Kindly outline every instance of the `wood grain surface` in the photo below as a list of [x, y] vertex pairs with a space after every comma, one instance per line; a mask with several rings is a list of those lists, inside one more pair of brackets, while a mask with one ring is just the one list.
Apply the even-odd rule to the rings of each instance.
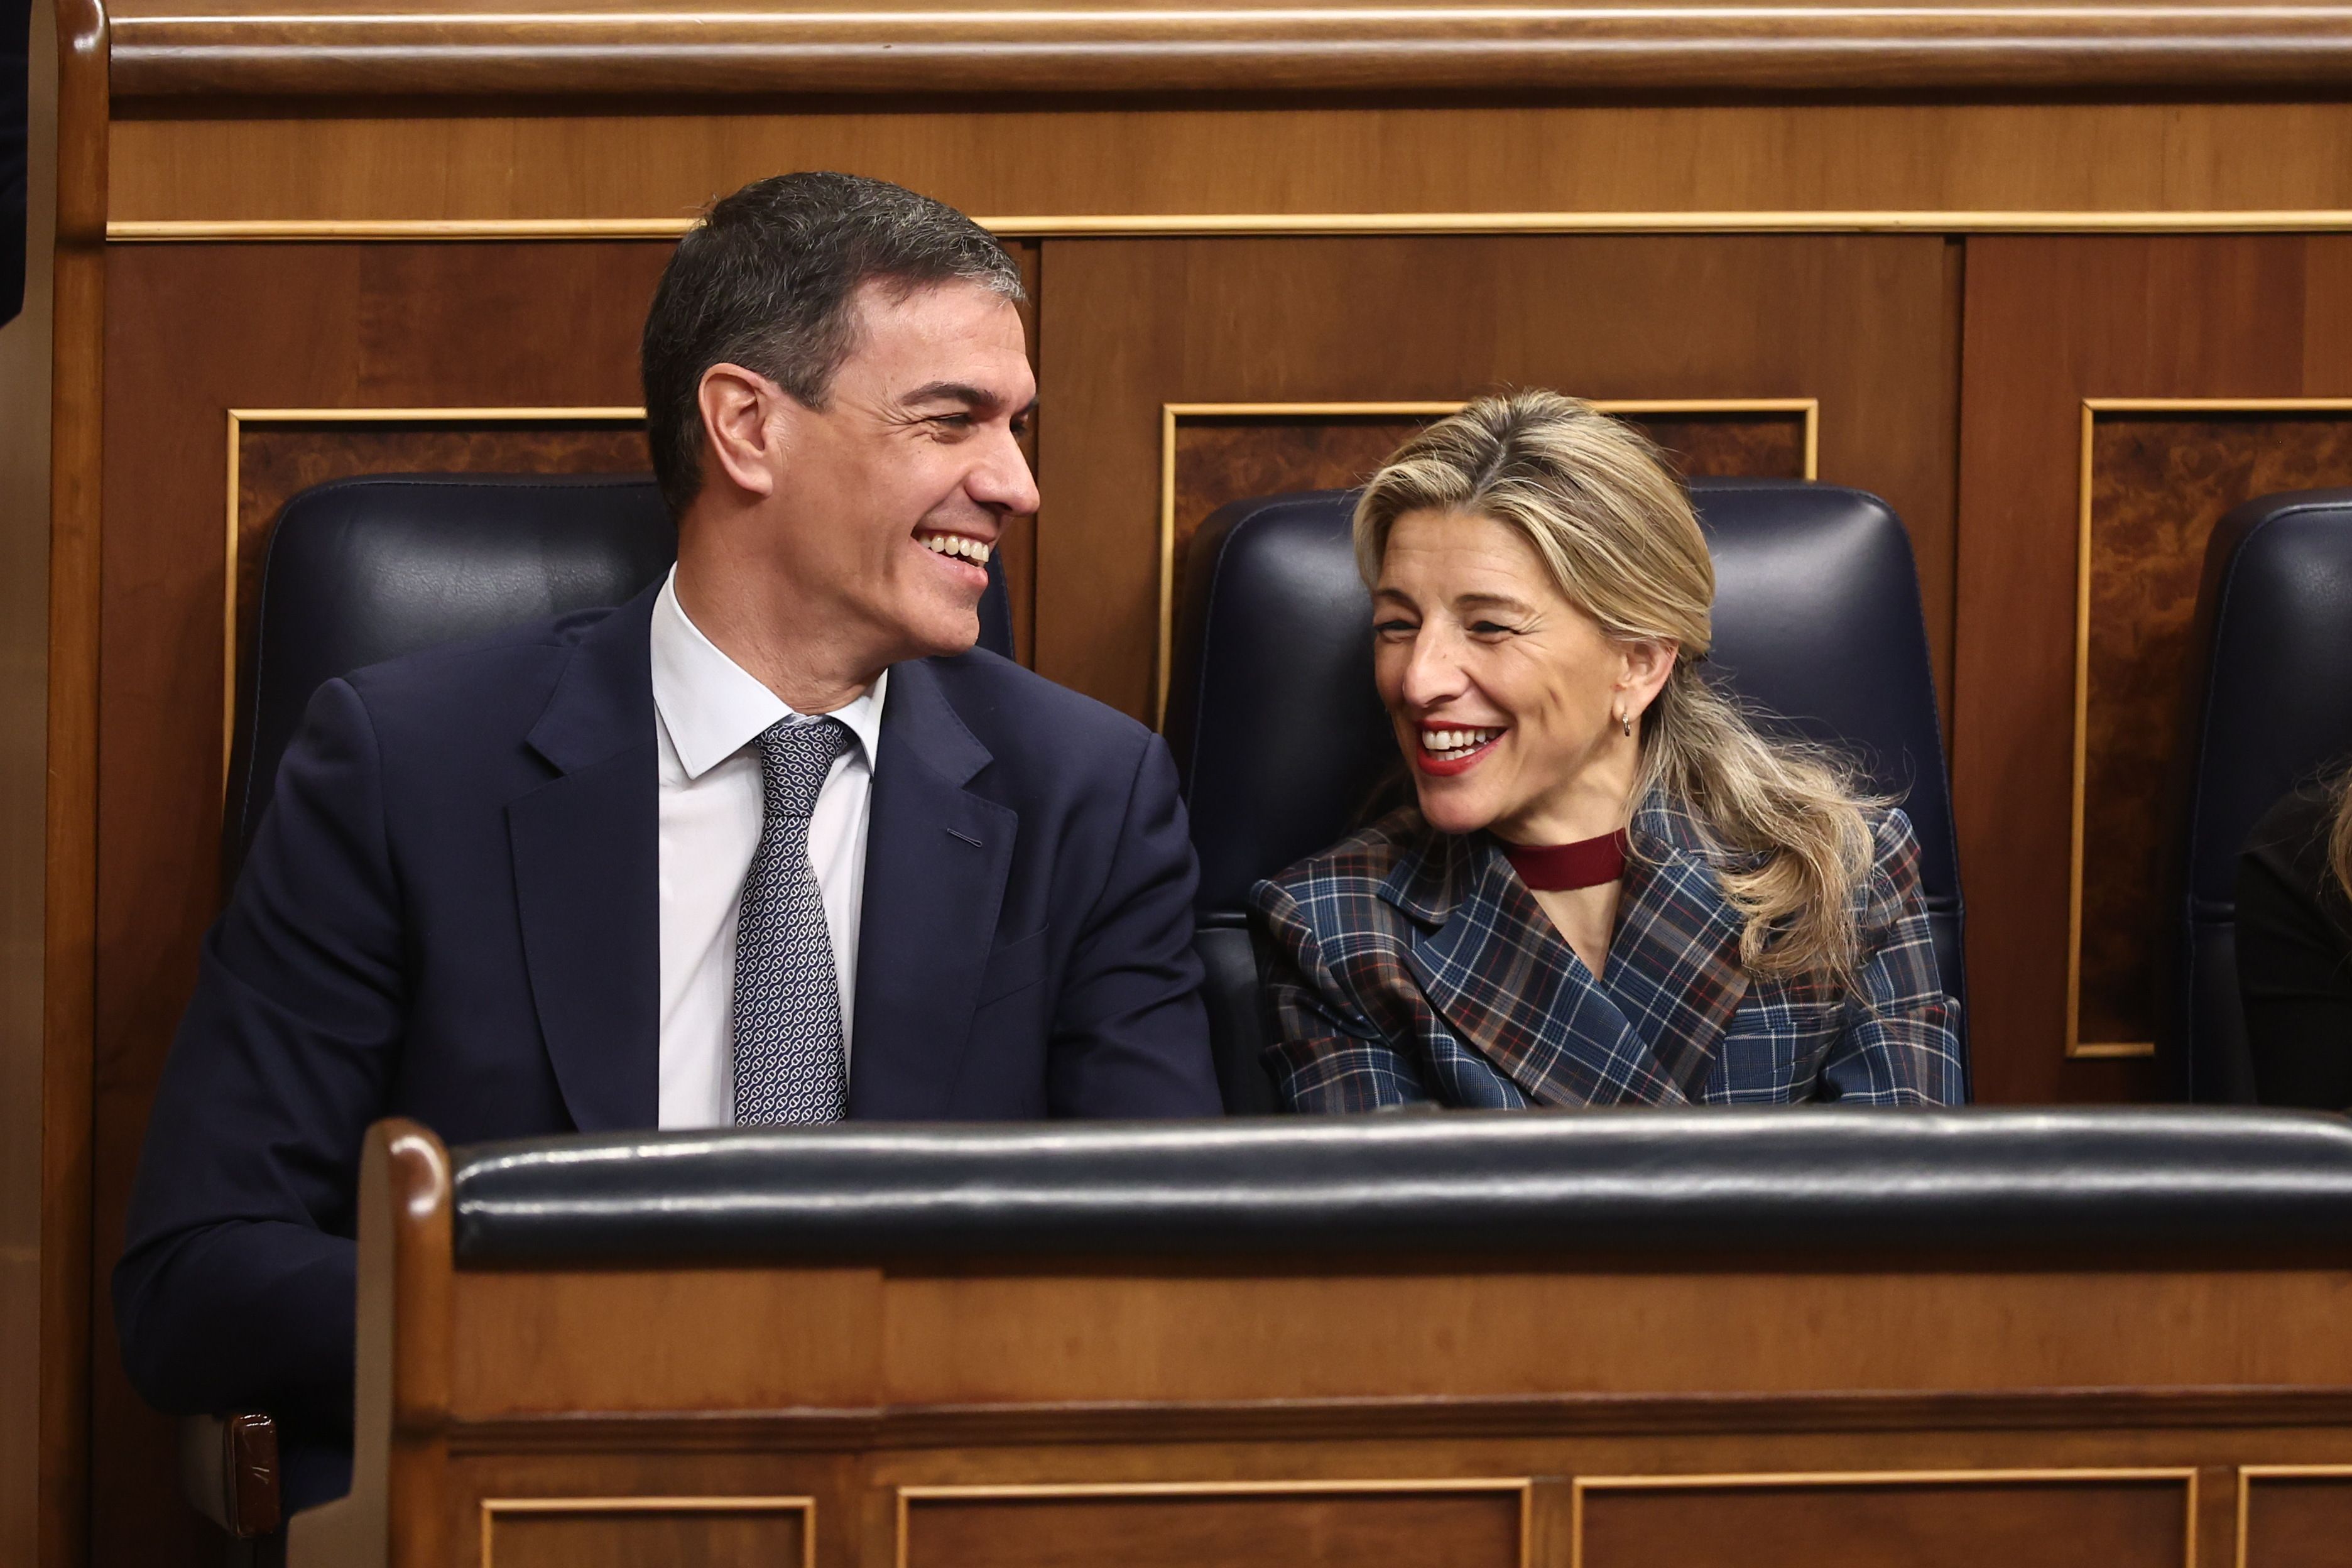
[[99, 834], [94, 807], [100, 765], [100, 693], [105, 289], [109, 100], [106, 16], [98, 0], [60, 0], [53, 10], [57, 42], [57, 194], [53, 290], [44, 855], [38, 1338], [37, 1551], [39, 1568], [80, 1568], [89, 1552], [93, 1247]]
[[904, 1562], [908, 1568], [1087, 1568], [1113, 1563], [1128, 1568], [1188, 1568], [1210, 1562], [1235, 1568], [1520, 1568], [1522, 1505], [1517, 1490], [1236, 1493], [1206, 1490], [1180, 1495], [915, 1498], [907, 1504]]
[[1988, 237], [1969, 241], [1961, 413], [1954, 773], [1955, 805], [1969, 908], [1969, 956], [1979, 1098], [2008, 1102], [2150, 1097], [2160, 1089], [2149, 1062], [2068, 1059], [2064, 1057], [2074, 723], [2074, 557], [2079, 531], [2083, 401], [2096, 397], [2270, 398], [2352, 395], [2352, 240], [2336, 237]]
[[1002, 3], [979, 6], [887, 5], [853, 9], [721, 2], [684, 16], [635, 0], [588, 5], [543, 0], [479, 13], [444, 4], [370, 5], [255, 0], [195, 7], [178, 0], [125, 0], [114, 9], [116, 90], [125, 96], [961, 92], [975, 80], [1018, 92], [1574, 90], [1754, 91], [2147, 89], [2335, 89], [2352, 80], [2352, 30], [2340, 5], [2310, 0], [2250, 7], [2032, 0], [1997, 7], [1952, 2], [1887, 7], [1706, 0], [1636, 8], [1593, 4], [1277, 5], [1269, 0], [1200, 0], [1182, 7]]
[[483, 1568], [802, 1568], [810, 1544], [807, 1516], [803, 1506], [720, 1506], [726, 1500], [696, 1498], [680, 1504], [648, 1499], [625, 1507], [541, 1505], [525, 1507], [491, 1505], [485, 1518], [480, 1551]]
[[2352, 1540], [2352, 1468], [2341, 1468], [2331, 1475], [2251, 1474], [2245, 1479], [2242, 1544], [2237, 1568], [2331, 1568], [2344, 1560], [2347, 1540]]
[[2071, 1568], [2092, 1558], [2113, 1568], [2188, 1568], [2192, 1562], [2186, 1477], [2147, 1479], [2053, 1476], [2037, 1479], [1991, 1479], [1952, 1485], [1934, 1479], [1860, 1485], [1807, 1482], [1753, 1486], [1633, 1488], [1588, 1487], [1583, 1495], [1580, 1568], [1871, 1568], [1888, 1563], [1911, 1568]]
[[2078, 1036], [2084, 1042], [2148, 1042], [2154, 1038], [2154, 1006], [2166, 925], [2159, 908], [2180, 856], [2173, 798], [2192, 689], [2190, 633], [2207, 540], [2220, 518], [2242, 500], [2282, 491], [2352, 483], [2352, 412], [2279, 411], [2210, 416], [2100, 412], [2095, 417], [2092, 454], [2091, 563]]
[[477, 113], [407, 114], [396, 105], [321, 103], [308, 116], [208, 101], [176, 119], [145, 111], [112, 126], [109, 216], [121, 220], [278, 218], [317, 220], [517, 218], [688, 220], [709, 201], [754, 178], [793, 168], [837, 168], [906, 183], [974, 215], [1713, 214], [1713, 223], [1771, 226], [1773, 213], [2247, 213], [2352, 209], [2352, 165], [2330, 153], [2352, 136], [2352, 102], [1671, 104], [1459, 101], [1423, 106], [1147, 101], [1116, 107], [1015, 100], [872, 104], [798, 114], [754, 105], [723, 113], [680, 104], [539, 115], [488, 103]]

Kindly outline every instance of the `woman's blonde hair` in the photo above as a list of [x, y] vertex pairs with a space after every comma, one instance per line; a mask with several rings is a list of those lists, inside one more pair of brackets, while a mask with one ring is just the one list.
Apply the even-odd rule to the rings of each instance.
[[2327, 847], [2327, 861], [2339, 886], [2347, 897], [2352, 897], [2352, 771], [2348, 771], [2337, 780], [2336, 807]]
[[1711, 647], [1712, 561], [1687, 495], [1645, 436], [1579, 400], [1543, 390], [1482, 398], [1410, 439], [1370, 480], [1354, 513], [1354, 549], [1366, 583], [1376, 585], [1393, 525], [1408, 512], [1430, 510], [1483, 516], [1515, 531], [1535, 549], [1563, 595], [1615, 639], [1674, 640], [1680, 651], [1658, 699], [1641, 717], [1641, 763], [1633, 801], [1656, 789], [1689, 815], [1727, 858], [1719, 871], [1728, 900], [1743, 918], [1741, 965], [1759, 978], [1818, 973], [1841, 988], [1852, 984], [1858, 966], [1857, 893], [1874, 861], [1872, 836], [1863, 807], [1885, 804], [1855, 795], [1843, 764], [1823, 751], [1765, 738], [1696, 668]]

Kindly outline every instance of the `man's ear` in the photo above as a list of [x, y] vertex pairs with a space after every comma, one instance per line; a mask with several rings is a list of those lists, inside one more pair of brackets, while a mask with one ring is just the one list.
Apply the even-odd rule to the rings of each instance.
[[739, 365], [719, 363], [704, 372], [697, 391], [706, 447], [714, 454], [719, 471], [738, 489], [751, 497], [763, 499], [774, 491], [780, 456], [775, 416], [786, 395], [773, 382]]

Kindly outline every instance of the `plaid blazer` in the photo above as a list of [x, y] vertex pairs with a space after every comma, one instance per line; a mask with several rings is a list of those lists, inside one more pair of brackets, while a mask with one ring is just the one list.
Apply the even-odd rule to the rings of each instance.
[[1961, 1093], [1954, 1003], [1940, 988], [1918, 876], [1916, 837], [1899, 809], [1875, 816], [1874, 868], [1858, 898], [1864, 953], [1858, 989], [1841, 995], [1812, 978], [1754, 980], [1738, 963], [1742, 921], [1724, 898], [1712, 855], [1695, 823], [1654, 795], [1636, 814], [1616, 930], [1601, 981], [1567, 945], [1490, 837], [1437, 834], [1408, 807], [1251, 889], [1279, 1037], [1266, 1054], [1283, 1099], [1296, 1110], [1358, 1111], [1425, 1101], [1473, 1109], [1629, 1103], [1719, 1104], [1831, 1100], [1892, 1105], [1951, 1103]]

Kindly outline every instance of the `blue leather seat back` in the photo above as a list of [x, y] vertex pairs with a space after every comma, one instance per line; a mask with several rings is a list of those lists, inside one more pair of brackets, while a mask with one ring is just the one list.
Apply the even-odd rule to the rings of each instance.
[[[340, 479], [304, 490], [286, 503], [268, 548], [227, 803], [229, 849], [240, 859], [268, 805], [280, 757], [314, 691], [329, 679], [371, 664], [570, 611], [619, 605], [658, 579], [676, 557], [676, 529], [651, 476], [411, 474]], [[981, 646], [1011, 654], [1010, 616], [999, 565], [992, 560], [990, 586], [981, 606]]]
[[[1229, 1110], [1265, 1110], [1272, 1099], [1255, 1058], [1264, 1026], [1243, 910], [1248, 886], [1344, 837], [1398, 752], [1372, 687], [1369, 598], [1356, 574], [1349, 537], [1354, 492], [1322, 491], [1234, 502], [1212, 516], [1192, 543], [1166, 728], [1184, 782], [1202, 872], [1198, 910]], [[1716, 561], [1717, 585], [1711, 672], [1777, 731], [1842, 747], [1877, 791], [1899, 795], [1922, 843], [1922, 873], [1944, 985], [1965, 1001], [1960, 882], [1932, 670], [1912, 552], [1900, 520], [1874, 496], [1801, 480], [1698, 479], [1690, 486]]]
[[2188, 1099], [2251, 1103], [2254, 1094], [2235, 958], [2235, 887], [2239, 855], [2258, 821], [2290, 788], [2352, 758], [2352, 489], [2325, 489], [2257, 497], [2227, 514], [2209, 540], [2193, 632], [2192, 679], [2200, 682], [2182, 746], [2181, 830], [2167, 900], [2166, 963], [2158, 997], [2158, 1044], [2168, 1089]]

